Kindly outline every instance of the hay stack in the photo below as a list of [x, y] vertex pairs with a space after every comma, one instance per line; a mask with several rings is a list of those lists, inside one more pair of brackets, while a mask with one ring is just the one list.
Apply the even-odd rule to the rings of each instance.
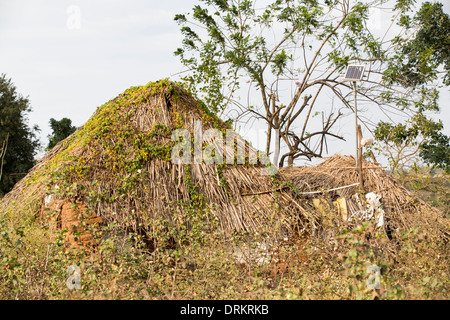
[[[171, 82], [165, 80], [138, 87], [132, 87], [99, 108], [86, 124], [69, 137], [58, 144], [43, 157], [25, 178], [20, 181], [0, 202], [0, 215], [18, 216], [27, 213], [38, 217], [45, 208], [44, 197], [52, 195], [52, 202], [67, 203], [67, 198], [73, 203], [84, 203], [103, 223], [114, 222], [126, 229], [145, 233], [152, 238], [153, 218], [164, 218], [167, 225], [188, 224], [194, 208], [199, 207], [217, 219], [220, 226], [227, 234], [236, 231], [255, 231], [262, 226], [268, 227], [286, 220], [285, 212], [296, 218], [302, 217], [304, 211], [296, 202], [289, 191], [269, 192], [277, 188], [270, 176], [260, 174], [262, 165], [252, 165], [247, 162], [243, 165], [191, 164], [175, 164], [170, 161], [171, 151], [175, 143], [170, 137], [174, 129], [185, 128], [194, 136], [194, 121], [202, 121], [204, 130], [215, 128], [222, 131], [229, 129], [220, 119], [209, 113], [202, 103], [192, 98], [187, 91]], [[224, 148], [225, 157], [234, 157], [236, 150]], [[289, 229], [291, 222], [286, 222], [283, 228]]]
[[[419, 227], [440, 237], [449, 238], [448, 223], [437, 209], [433, 208], [417, 197], [384, 172], [382, 168], [370, 162], [363, 161], [363, 180], [365, 193], [373, 192], [381, 196], [382, 207], [385, 212], [385, 228], [390, 235], [413, 228]], [[349, 217], [358, 211], [364, 209], [364, 203], [357, 203], [354, 196], [362, 191], [359, 185], [354, 185], [360, 181], [358, 170], [355, 166], [355, 158], [351, 156], [334, 155], [316, 166], [304, 167], [293, 167], [283, 168], [280, 172], [283, 176], [290, 180], [298, 190], [297, 194], [304, 204], [311, 203], [312, 199], [320, 197], [332, 198], [345, 197]], [[331, 192], [327, 192], [331, 189], [338, 189]]]

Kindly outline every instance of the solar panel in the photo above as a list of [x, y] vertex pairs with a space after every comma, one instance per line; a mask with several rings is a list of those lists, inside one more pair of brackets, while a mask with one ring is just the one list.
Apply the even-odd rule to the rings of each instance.
[[364, 65], [349, 65], [347, 68], [347, 70], [344, 78], [347, 80], [356, 81], [361, 81], [364, 73], [365, 67]]

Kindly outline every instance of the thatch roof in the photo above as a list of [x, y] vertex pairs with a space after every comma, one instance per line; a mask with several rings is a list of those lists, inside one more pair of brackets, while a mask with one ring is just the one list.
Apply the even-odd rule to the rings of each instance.
[[[372, 192], [381, 196], [381, 206], [384, 211], [385, 229], [392, 236], [400, 232], [419, 227], [437, 236], [447, 238], [449, 237], [449, 228], [448, 221], [444, 218], [442, 213], [429, 205], [409, 191], [394, 179], [385, 173], [382, 167], [376, 164], [363, 160], [363, 178], [364, 192], [367, 194]], [[359, 172], [355, 165], [355, 158], [351, 156], [335, 155], [316, 166], [290, 167], [281, 169], [280, 174], [289, 179], [297, 189], [298, 200], [307, 208], [307, 203], [312, 208], [312, 199], [324, 198], [330, 202], [339, 197], [345, 197], [349, 217], [365, 209], [364, 198], [360, 196], [361, 192]]]
[[[273, 176], [261, 175], [262, 164], [248, 164], [248, 158], [244, 164], [175, 164], [171, 161], [171, 151], [175, 143], [170, 137], [174, 129], [185, 128], [193, 135], [195, 121], [202, 121], [204, 130], [215, 128], [222, 131], [229, 129], [221, 120], [208, 112], [201, 102], [197, 101], [183, 88], [167, 80], [163, 80], [143, 86], [131, 88], [97, 109], [88, 122], [66, 139], [58, 144], [41, 159], [25, 178], [20, 181], [0, 202], [0, 214], [19, 215], [26, 211], [36, 216], [40, 214], [46, 196], [53, 194], [55, 199], [69, 198], [74, 202], [83, 202], [106, 223], [115, 222], [129, 229], [152, 232], [154, 218], [164, 219], [168, 225], [173, 224], [188, 225], [195, 209], [203, 208], [205, 221], [213, 217], [217, 219], [219, 227], [228, 233], [235, 231], [255, 231], [261, 228], [277, 225], [287, 230], [292, 224], [289, 217], [301, 220], [306, 213], [294, 199], [290, 190], [278, 190]], [[235, 149], [224, 148], [225, 156], [234, 157]]]
[[[198, 222], [214, 228], [218, 227], [227, 234], [237, 231], [252, 232], [268, 232], [277, 236], [297, 230], [319, 229], [324, 216], [310, 203], [313, 198], [329, 196], [327, 190], [339, 188], [333, 193], [346, 199], [349, 215], [363, 209], [352, 197], [361, 190], [355, 183], [360, 181], [353, 157], [336, 155], [316, 166], [283, 168], [277, 175], [262, 175], [263, 163], [251, 164], [248, 158], [257, 151], [236, 134], [239, 143], [234, 147], [222, 144], [225, 161], [233, 158], [233, 164], [210, 164], [204, 163], [178, 164], [171, 161], [171, 153], [176, 142], [171, 140], [171, 134], [175, 129], [185, 128], [193, 137], [197, 122], [201, 121], [203, 130], [216, 129], [222, 132], [229, 129], [225, 123], [210, 113], [202, 103], [194, 99], [184, 88], [166, 80], [137, 87], [132, 87], [97, 109], [87, 123], [48, 152], [36, 165], [0, 202], [0, 217], [8, 216], [22, 223], [41, 217], [44, 208], [66, 209], [68, 218], [74, 216], [73, 203], [89, 211], [86, 219], [106, 224], [111, 223], [121, 230], [136, 232], [150, 238], [156, 237], [155, 230], [180, 233], [195, 229]], [[363, 161], [363, 176], [365, 192], [373, 192], [380, 195], [385, 214], [386, 228], [391, 234], [421, 225], [440, 237], [448, 237], [448, 224], [440, 213], [413, 195], [374, 164]], [[212, 145], [219, 151], [220, 141], [204, 135], [203, 146]], [[239, 147], [246, 153], [243, 165], [236, 162]], [[46, 205], [45, 200], [50, 194], [58, 206]]]

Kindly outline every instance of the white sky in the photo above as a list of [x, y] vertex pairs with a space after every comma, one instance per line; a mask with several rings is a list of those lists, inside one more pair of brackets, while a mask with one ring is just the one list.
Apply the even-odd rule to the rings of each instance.
[[[12, 79], [19, 93], [28, 96], [33, 110], [29, 117], [30, 126], [37, 124], [41, 130], [40, 134], [43, 145], [47, 144], [47, 135], [50, 134], [49, 119], [53, 117], [58, 120], [64, 117], [70, 118], [77, 127], [84, 124], [98, 107], [119, 94], [131, 86], [141, 85], [173, 75], [182, 70], [182, 66], [172, 52], [180, 45], [182, 38], [178, 26], [173, 20], [175, 13], [187, 13], [198, 2], [194, 0], [172, 0], [168, 1], [142, 0], [116, 1], [96, 0], [92, 1], [80, 0], [44, 0], [40, 1], [24, 0], [0, 0], [0, 73], [6, 73], [7, 77]], [[354, 144], [354, 129], [343, 130], [347, 142], [332, 145], [329, 154], [338, 153], [353, 154]], [[439, 117], [445, 121], [446, 133], [450, 133], [450, 122], [445, 111]], [[448, 13], [450, 1], [443, 0]], [[448, 104], [448, 94], [445, 100], [440, 103]], [[262, 149], [263, 145], [255, 144]], [[373, 27], [377, 27], [377, 19]]]

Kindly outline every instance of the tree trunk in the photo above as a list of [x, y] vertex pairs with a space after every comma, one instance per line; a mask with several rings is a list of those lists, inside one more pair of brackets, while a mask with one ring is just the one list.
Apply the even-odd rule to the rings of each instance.
[[288, 160], [288, 166], [291, 167], [293, 166], [293, 162], [294, 160], [293, 155], [289, 155]]
[[9, 134], [8, 132], [5, 140], [2, 145], [2, 147], [0, 151], [0, 180], [1, 180], [3, 173], [3, 168], [4, 158], [6, 154], [6, 152], [8, 145]]
[[275, 131], [275, 140], [274, 155], [273, 162], [276, 168], [279, 168], [278, 159], [279, 161], [280, 149], [280, 133], [279, 131], [280, 127], [280, 123], [279, 118], [275, 111], [276, 110], [275, 99], [275, 94], [272, 93], [270, 97], [271, 99], [272, 111], [274, 115], [273, 120], [271, 126]]
[[274, 129], [275, 131], [275, 145], [273, 162], [276, 167], [278, 168], [279, 166], [278, 162], [280, 151], [280, 140], [279, 129]]
[[270, 123], [268, 123], [268, 125], [266, 137], [267, 137], [266, 140], [266, 154], [269, 155], [270, 149], [271, 138], [272, 128], [272, 124]]

